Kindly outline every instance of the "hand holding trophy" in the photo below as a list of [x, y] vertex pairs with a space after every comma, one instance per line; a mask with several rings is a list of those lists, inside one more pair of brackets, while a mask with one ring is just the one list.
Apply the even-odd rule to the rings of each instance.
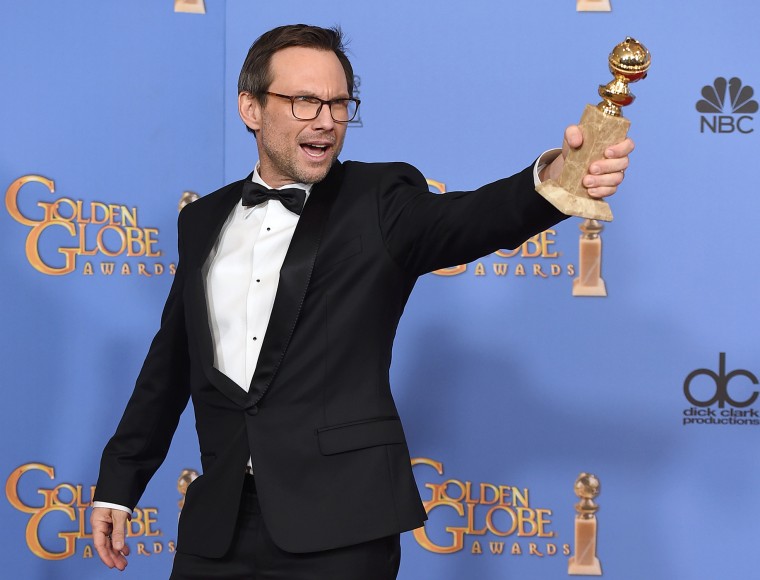
[[600, 86], [598, 91], [603, 100], [595, 107], [587, 104], [579, 124], [583, 133], [583, 143], [581, 147], [569, 152], [559, 179], [545, 181], [536, 188], [539, 193], [563, 213], [595, 220], [612, 221], [612, 211], [604, 200], [591, 198], [581, 182], [592, 162], [602, 158], [606, 148], [625, 139], [631, 122], [623, 117], [621, 107], [630, 105], [636, 97], [628, 89], [628, 84], [645, 78], [651, 62], [650, 53], [643, 45], [631, 37], [627, 37], [625, 41], [615, 46], [608, 58], [609, 67], [615, 78], [606, 85]]

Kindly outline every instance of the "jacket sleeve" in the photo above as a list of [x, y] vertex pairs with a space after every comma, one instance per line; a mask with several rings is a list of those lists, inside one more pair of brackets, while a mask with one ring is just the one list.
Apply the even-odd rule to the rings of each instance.
[[183, 209], [178, 220], [178, 237], [179, 257], [177, 270], [162, 314], [160, 328], [152, 342], [130, 399], [115, 433], [104, 449], [94, 499], [127, 506], [134, 508], [152, 476], [165, 458], [180, 417], [189, 400], [189, 359], [182, 294], [184, 282], [183, 257]]
[[529, 238], [567, 217], [556, 209], [535, 191], [532, 165], [515, 175], [467, 192], [462, 191], [437, 194], [430, 192], [424, 177], [414, 167], [404, 164], [392, 164], [390, 171], [385, 171], [380, 180], [378, 199], [380, 225], [387, 250], [396, 262], [405, 269], [417, 275], [441, 268], [466, 263], [502, 248], [515, 248]]

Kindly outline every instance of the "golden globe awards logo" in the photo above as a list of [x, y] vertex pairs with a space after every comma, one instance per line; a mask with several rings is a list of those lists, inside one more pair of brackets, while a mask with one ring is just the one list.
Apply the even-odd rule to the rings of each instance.
[[758, 111], [758, 102], [752, 98], [754, 94], [753, 88], [748, 85], [743, 85], [741, 79], [734, 77], [729, 80], [723, 77], [717, 77], [711, 85], [704, 86], [702, 90], [703, 99], [699, 100], [696, 105], [697, 111], [701, 113], [700, 122], [700, 133], [708, 132], [722, 134], [728, 134], [735, 133], [748, 134], [754, 131], [752, 124], [755, 119], [751, 116]]
[[[411, 463], [416, 469], [418, 481], [426, 481], [424, 487], [428, 490], [422, 500], [429, 517], [425, 526], [414, 530], [413, 534], [418, 544], [428, 551], [439, 554], [451, 554], [466, 552], [475, 555], [489, 554], [493, 556], [509, 555], [538, 557], [567, 556], [571, 555], [571, 546], [566, 543], [557, 543], [557, 533], [552, 529], [552, 510], [545, 507], [538, 507], [531, 501], [530, 490], [526, 488], [493, 483], [465, 481], [453, 478], [443, 479], [444, 469], [443, 463], [427, 458], [414, 458]], [[430, 481], [437, 476], [442, 480], [437, 482]]]
[[[6, 498], [12, 507], [21, 512], [29, 515], [24, 534], [26, 545], [34, 555], [44, 560], [60, 561], [78, 554], [83, 558], [93, 558], [92, 532], [89, 526], [87, 511], [91, 503], [95, 487], [63, 482], [45, 485], [39, 482], [49, 480], [55, 481], [55, 467], [39, 463], [27, 463], [15, 469], [6, 480], [5, 489]], [[137, 540], [133, 553], [139, 556], [149, 556], [162, 553], [174, 553], [177, 542], [161, 540], [162, 533], [158, 526], [159, 509], [154, 507], [136, 507], [127, 528], [127, 541]]]
[[[44, 275], [58, 276], [70, 274], [78, 270], [84, 275], [139, 275], [149, 277], [165, 274], [173, 275], [177, 269], [174, 263], [165, 264], [157, 259], [163, 255], [158, 246], [159, 229], [141, 226], [138, 219], [138, 207], [63, 197], [45, 201], [44, 194], [55, 194], [55, 182], [40, 175], [31, 174], [20, 177], [9, 186], [5, 195], [5, 207], [11, 217], [20, 224], [29, 228], [24, 247], [29, 264]], [[36, 213], [26, 215], [20, 207], [30, 205], [24, 197], [36, 198]]]

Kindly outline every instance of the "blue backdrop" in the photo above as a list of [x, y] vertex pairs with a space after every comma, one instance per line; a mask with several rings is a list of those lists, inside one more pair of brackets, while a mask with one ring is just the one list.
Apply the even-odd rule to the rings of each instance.
[[[0, 502], [3, 578], [102, 578], [109, 574], [92, 553], [87, 509], [102, 447], [115, 428], [159, 319], [176, 261], [176, 207], [185, 190], [205, 194], [248, 173], [256, 161], [255, 143], [236, 115], [236, 79], [249, 44], [265, 30], [286, 23], [340, 24], [348, 36], [362, 104], [359, 121], [349, 128], [343, 158], [369, 161], [404, 160], [416, 165], [441, 190], [469, 189], [520, 170], [544, 150], [559, 145], [565, 125], [578, 121], [584, 105], [597, 102], [596, 87], [611, 80], [605, 57], [628, 34], [646, 43], [654, 58], [648, 79], [631, 86], [639, 98], [626, 112], [637, 148], [624, 185], [612, 201], [615, 218], [602, 232], [606, 297], [573, 297], [571, 284], [578, 271], [579, 218], [570, 219], [511, 255], [502, 251], [452, 272], [426, 275], [418, 282], [396, 339], [392, 380], [430, 520], [424, 531], [404, 535], [401, 580], [566, 578], [575, 518], [573, 483], [582, 470], [600, 478], [598, 552], [604, 575], [615, 580], [751, 578], [758, 573], [760, 403], [756, 402], [760, 369], [756, 222], [760, 199], [755, 171], [760, 123], [753, 87], [760, 86], [756, 32], [760, 6], [747, 0], [724, 3], [611, 0], [611, 12], [578, 12], [572, 0], [437, 2], [263, 2], [251, 0], [206, 0], [205, 15], [175, 13], [172, 0], [116, 2], [7, 1], [0, 10], [0, 188], [6, 205], [0, 211], [4, 393], [0, 422], [5, 499]], [[126, 578], [166, 578], [171, 565], [181, 493], [176, 486], [183, 469], [201, 469], [190, 412], [185, 413], [169, 456], [142, 498], [129, 540], [133, 552]], [[513, 530], [509, 512], [520, 508], [523, 518]]]

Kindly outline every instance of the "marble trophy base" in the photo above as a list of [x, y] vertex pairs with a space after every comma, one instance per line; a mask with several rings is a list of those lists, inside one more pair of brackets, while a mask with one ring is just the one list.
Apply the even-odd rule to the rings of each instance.
[[625, 139], [631, 122], [625, 118], [608, 115], [593, 106], [587, 104], [579, 124], [583, 133], [583, 146], [579, 149], [569, 151], [562, 173], [558, 181], [548, 180], [538, 185], [536, 190], [563, 214], [611, 222], [613, 218], [610, 207], [605, 201], [589, 197], [587, 189], [582, 184], [582, 180], [592, 162], [603, 158], [606, 148]]
[[174, 11], [178, 13], [184, 13], [205, 14], [206, 12], [205, 4], [204, 0], [175, 0]]
[[597, 522], [595, 518], [587, 519], [577, 517], [575, 523], [575, 552], [568, 562], [568, 575], [590, 575], [597, 576], [602, 575], [600, 560], [596, 557], [596, 544]]
[[570, 559], [570, 565], [573, 570], [568, 572], [568, 575], [575, 575], [598, 576], [602, 576], [601, 565], [597, 558], [594, 559], [593, 563], [584, 565], [582, 564], [573, 563], [573, 556]]
[[573, 296], [605, 297], [608, 296], [605, 281], [601, 278], [596, 278], [590, 283], [586, 282], [580, 277], [573, 280], [572, 291]]
[[611, 11], [610, 0], [577, 0], [577, 5], [576, 10], [585, 12], [602, 11]]

